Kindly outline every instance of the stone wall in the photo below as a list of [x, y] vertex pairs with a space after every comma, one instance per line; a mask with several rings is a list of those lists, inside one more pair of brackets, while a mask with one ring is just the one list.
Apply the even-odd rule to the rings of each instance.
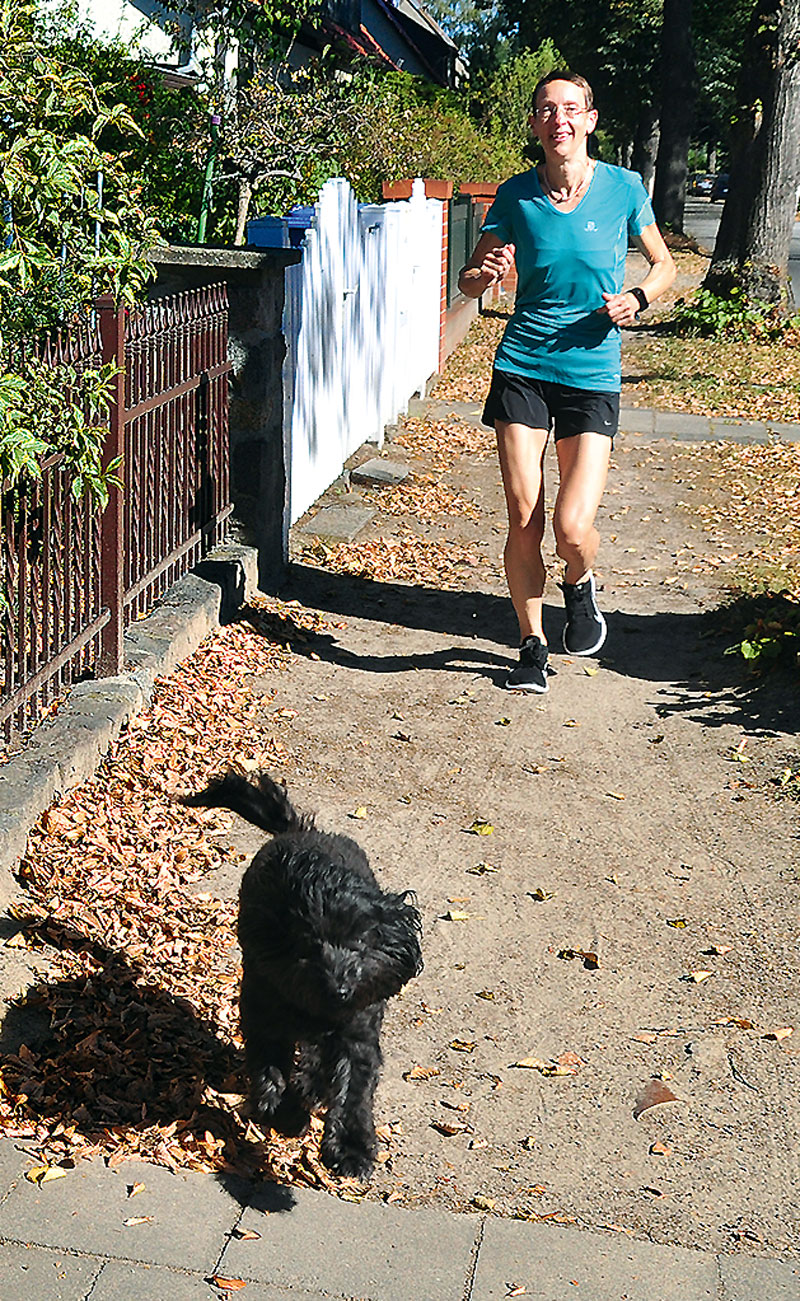
[[236, 518], [259, 557], [259, 585], [265, 590], [275, 586], [286, 568], [288, 539], [286, 462], [284, 444], [282, 367], [286, 351], [282, 331], [285, 267], [302, 260], [299, 251], [283, 248], [254, 250], [167, 247], [152, 254], [158, 277], [150, 288], [150, 297], [159, 297], [223, 280], [227, 283], [229, 299], [229, 355], [233, 364], [230, 416], [231, 482]]

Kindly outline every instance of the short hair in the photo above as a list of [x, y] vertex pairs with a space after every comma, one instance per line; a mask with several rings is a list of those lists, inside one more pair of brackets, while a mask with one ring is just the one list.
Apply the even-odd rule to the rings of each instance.
[[532, 100], [533, 111], [535, 112], [539, 93], [550, 83], [556, 81], [566, 81], [576, 85], [584, 91], [586, 107], [590, 111], [593, 107], [593, 94], [591, 86], [585, 78], [579, 74], [564, 70], [553, 70], [540, 79], [534, 90]]

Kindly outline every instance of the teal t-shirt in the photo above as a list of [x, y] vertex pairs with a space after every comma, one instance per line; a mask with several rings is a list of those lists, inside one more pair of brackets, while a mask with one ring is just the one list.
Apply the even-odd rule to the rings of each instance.
[[583, 389], [617, 392], [620, 388], [620, 332], [607, 315], [596, 312], [603, 304], [602, 292], [619, 293], [622, 289], [629, 235], [637, 235], [655, 220], [648, 196], [638, 173], [597, 161], [587, 191], [573, 211], [563, 212], [543, 194], [535, 168], [501, 184], [482, 229], [493, 232], [506, 243], [515, 244], [518, 284], [515, 307], [496, 354], [495, 368]]

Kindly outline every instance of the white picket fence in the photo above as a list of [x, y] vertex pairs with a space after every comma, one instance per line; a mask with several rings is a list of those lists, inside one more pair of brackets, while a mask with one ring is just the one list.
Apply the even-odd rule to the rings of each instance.
[[336, 178], [324, 184], [302, 247], [303, 262], [286, 270], [283, 330], [287, 349], [283, 370], [284, 406], [284, 448], [289, 484], [288, 522], [293, 524], [340, 474], [347, 459], [366, 441], [382, 445], [385, 426], [406, 410], [410, 396], [423, 390], [438, 366], [443, 203], [425, 197], [423, 182], [415, 181], [411, 200], [377, 205], [359, 205], [346, 181]]

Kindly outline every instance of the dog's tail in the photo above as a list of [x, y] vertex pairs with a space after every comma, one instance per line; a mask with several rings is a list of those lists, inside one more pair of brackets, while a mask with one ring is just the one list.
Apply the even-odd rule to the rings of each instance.
[[266, 831], [275, 834], [306, 829], [314, 820], [302, 816], [293, 807], [284, 788], [265, 773], [261, 773], [252, 781], [235, 772], [230, 771], [212, 780], [204, 790], [181, 798], [181, 802], [190, 807], [221, 807], [230, 809], [246, 820]]

